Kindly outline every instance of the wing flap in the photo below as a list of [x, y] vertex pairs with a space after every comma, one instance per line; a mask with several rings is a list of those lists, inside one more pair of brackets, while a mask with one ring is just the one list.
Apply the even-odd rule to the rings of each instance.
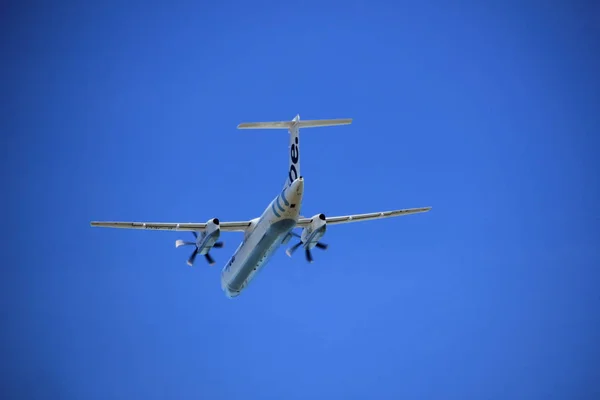
[[[328, 225], [332, 225], [345, 223], [356, 222], [402, 216], [430, 211], [431, 207], [423, 207], [421, 208], [416, 208], [386, 211], [342, 216], [326, 217], [326, 221]], [[299, 227], [305, 227], [309, 225], [312, 220], [309, 218], [299, 218], [297, 225]]]
[[[159, 230], [184, 231], [202, 231], [206, 229], [206, 223], [175, 223], [153, 222], [136, 222], [114, 221], [91, 221], [91, 227], [119, 228], [124, 229]], [[250, 221], [225, 221], [220, 223], [221, 231], [244, 231], [250, 225]]]

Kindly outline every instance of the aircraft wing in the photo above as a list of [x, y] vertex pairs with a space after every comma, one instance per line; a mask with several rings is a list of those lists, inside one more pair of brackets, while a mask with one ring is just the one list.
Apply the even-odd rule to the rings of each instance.
[[[160, 230], [181, 231], [205, 231], [207, 223], [176, 223], [154, 222], [133, 222], [111, 221], [91, 221], [91, 227], [119, 228], [124, 229]], [[221, 221], [219, 225], [221, 230], [227, 232], [244, 231], [251, 223], [251, 221]]]
[[[421, 213], [429, 211], [432, 207], [424, 207], [422, 208], [416, 208], [388, 211], [360, 214], [342, 216], [326, 217], [327, 225], [332, 225], [345, 223], [366, 221], [370, 220], [394, 217], [402, 216], [412, 214]], [[309, 226], [312, 218], [303, 218], [298, 219], [297, 227], [303, 228]]]

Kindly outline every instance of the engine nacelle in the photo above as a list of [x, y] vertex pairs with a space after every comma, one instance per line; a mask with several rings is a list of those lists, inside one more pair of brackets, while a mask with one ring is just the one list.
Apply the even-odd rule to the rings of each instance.
[[206, 228], [205, 233], [210, 234], [216, 231], [220, 231], [220, 222], [218, 218], [212, 218], [206, 222]]
[[312, 217], [309, 226], [303, 229], [301, 236], [301, 240], [305, 248], [312, 249], [316, 244], [324, 235], [326, 232], [327, 224], [325, 215], [321, 213], [322, 214], [317, 214]]
[[206, 226], [205, 230], [202, 235], [197, 238], [197, 246], [199, 250], [199, 254], [204, 255], [210, 251], [219, 238], [221, 233], [220, 228], [220, 222], [218, 218], [212, 218], [206, 222]]

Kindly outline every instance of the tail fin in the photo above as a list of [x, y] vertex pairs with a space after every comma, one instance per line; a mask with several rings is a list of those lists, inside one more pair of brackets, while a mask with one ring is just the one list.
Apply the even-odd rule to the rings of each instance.
[[352, 119], [333, 119], [307, 120], [301, 121], [298, 114], [294, 119], [290, 121], [260, 122], [252, 122], [242, 123], [238, 125], [237, 129], [287, 129], [290, 135], [289, 144], [289, 160], [288, 175], [284, 187], [288, 186], [296, 179], [300, 176], [299, 129], [302, 128], [319, 127], [334, 126], [351, 124]]

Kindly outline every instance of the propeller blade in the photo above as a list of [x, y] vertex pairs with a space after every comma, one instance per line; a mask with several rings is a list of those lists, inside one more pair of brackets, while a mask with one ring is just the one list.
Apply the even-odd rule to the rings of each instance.
[[291, 247], [286, 250], [286, 253], [290, 258], [294, 252], [304, 243], [300, 242]]
[[193, 253], [190, 256], [187, 262], [187, 263], [190, 267], [194, 265], [193, 264], [197, 255], [197, 249], [195, 249]]
[[306, 260], [310, 263], [314, 262], [313, 261], [312, 255], [310, 250], [308, 249], [305, 250]]
[[210, 265], [214, 265], [215, 263], [215, 261], [209, 253], [207, 253], [204, 255], [206, 259]]
[[315, 244], [315, 248], [316, 247], [320, 249], [325, 250], [328, 248], [328, 245], [324, 243], [318, 242]]
[[179, 246], [190, 245], [195, 245], [195, 242], [191, 242], [182, 240], [177, 240], [176, 243], [176, 248], [181, 247]]
[[216, 248], [223, 248], [224, 246], [224, 242], [220, 242], [222, 241], [214, 243], [213, 247]]

